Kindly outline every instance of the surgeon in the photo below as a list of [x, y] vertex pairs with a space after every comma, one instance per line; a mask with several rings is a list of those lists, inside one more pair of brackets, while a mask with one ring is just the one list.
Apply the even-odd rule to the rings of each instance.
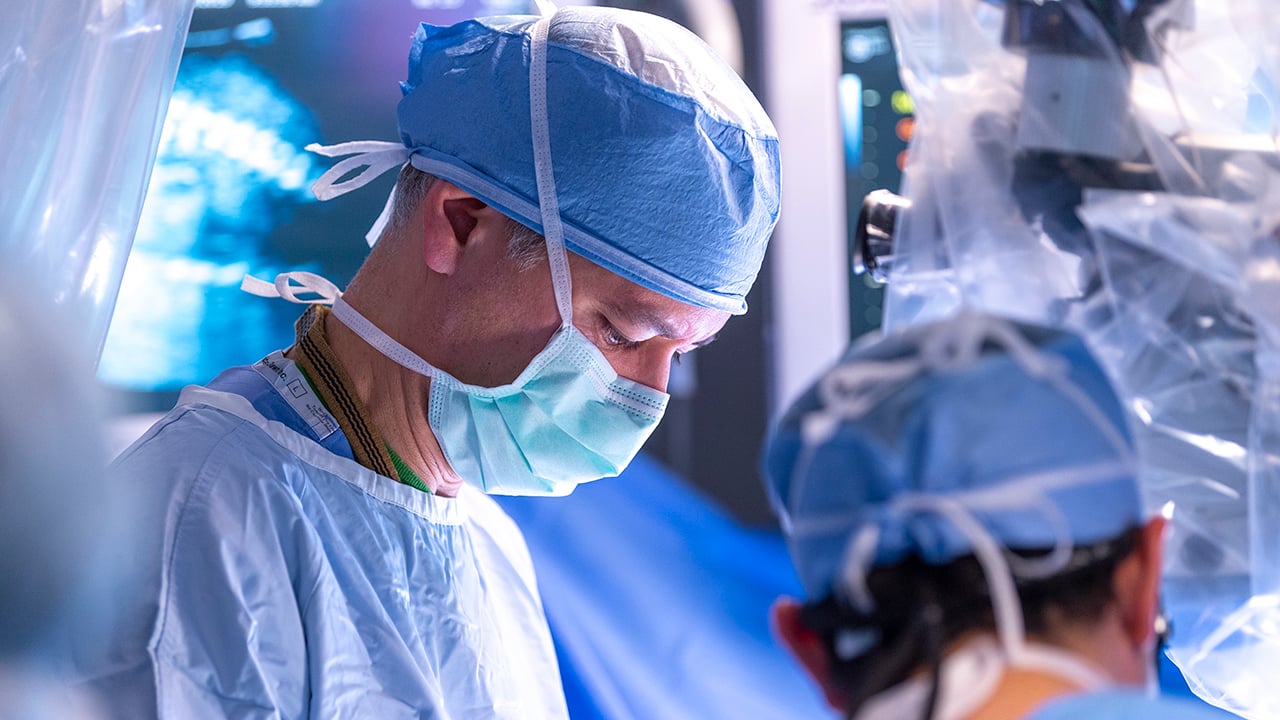
[[1137, 481], [1135, 451], [1122, 407], [1105, 373], [1080, 338], [971, 312], [855, 346], [789, 409], [767, 447], [768, 483], [808, 600], [780, 599], [772, 611], [779, 636], [823, 689], [831, 706], [850, 718], [908, 720], [1182, 718], [1230, 717], [1214, 709], [1153, 695], [1161, 617], [1158, 600], [1164, 518], [1144, 518]]
[[561, 718], [567, 716], [554, 653], [524, 540], [487, 494], [559, 495], [624, 469], [664, 413], [668, 369], [675, 358], [711, 341], [731, 315], [742, 313], [780, 207], [776, 131], [743, 82], [696, 37], [672, 23], [641, 13], [586, 7], [545, 16], [488, 18], [416, 31], [398, 115], [401, 143], [359, 142], [319, 151], [351, 157], [336, 164], [316, 187], [322, 199], [354, 189], [385, 170], [401, 168], [396, 188], [371, 236], [378, 242], [344, 294], [317, 276], [298, 274], [245, 283], [250, 291], [313, 304], [301, 317], [294, 346], [183, 392], [178, 406], [116, 460], [108, 482], [146, 488], [145, 541], [129, 550], [134, 568], [104, 600], [128, 610], [109, 644], [77, 650], [79, 675], [107, 696], [118, 717]]

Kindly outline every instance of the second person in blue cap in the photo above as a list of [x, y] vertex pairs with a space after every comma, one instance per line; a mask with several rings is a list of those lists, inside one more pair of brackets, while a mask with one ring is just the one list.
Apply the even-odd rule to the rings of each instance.
[[791, 407], [769, 443], [766, 465], [771, 492], [808, 599], [778, 601], [773, 614], [778, 634], [815, 679], [834, 708], [859, 720], [1046, 720], [1124, 718], [1186, 719], [1225, 717], [1205, 706], [1152, 697], [1161, 622], [1158, 605], [1164, 518], [1143, 515], [1134, 447], [1121, 403], [1102, 368], [1079, 337], [971, 312], [855, 346]]

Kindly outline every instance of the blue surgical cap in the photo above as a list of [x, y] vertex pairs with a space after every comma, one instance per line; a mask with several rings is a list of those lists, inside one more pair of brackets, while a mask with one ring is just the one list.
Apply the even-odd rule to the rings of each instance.
[[[570, 7], [557, 11], [550, 24], [547, 55], [547, 103], [551, 155], [567, 249], [623, 277], [681, 302], [738, 314], [746, 311], [745, 297], [754, 282], [779, 211], [779, 166], [777, 133], [756, 99], [734, 71], [694, 34], [669, 21], [639, 12], [593, 7]], [[471, 20], [447, 27], [421, 26], [415, 35], [398, 113], [399, 130], [414, 166], [451, 182], [529, 227], [542, 233], [531, 136], [529, 85], [530, 33], [538, 17], [510, 16]]]
[[855, 346], [790, 408], [769, 440], [765, 458], [768, 488], [788, 536], [791, 552], [806, 591], [814, 598], [844, 590], [855, 536], [871, 527], [874, 548], [864, 548], [870, 570], [916, 556], [931, 564], [943, 564], [975, 552], [974, 538], [938, 509], [945, 503], [960, 507], [1001, 547], [1028, 550], [1090, 544], [1112, 539], [1142, 520], [1133, 446], [1122, 406], [1102, 367], [1078, 337], [1051, 330], [968, 313]]

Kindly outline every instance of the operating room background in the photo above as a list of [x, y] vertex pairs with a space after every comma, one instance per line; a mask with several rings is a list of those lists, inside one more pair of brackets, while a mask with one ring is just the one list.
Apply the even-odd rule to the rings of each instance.
[[[669, 414], [632, 469], [616, 480], [587, 485], [568, 498], [505, 503], [529, 538], [575, 717], [822, 717], [816, 694], [767, 634], [767, 604], [780, 592], [798, 592], [759, 477], [759, 456], [769, 420], [853, 338], [879, 324], [880, 290], [851, 271], [847, 229], [865, 190], [894, 186], [910, 131], [910, 99], [900, 95], [882, 3], [865, 0], [618, 0], [609, 4], [654, 11], [693, 26], [726, 55], [739, 48], [745, 81], [760, 95], [780, 131], [784, 156], [783, 218], [745, 316], [731, 320], [719, 340], [674, 369]], [[523, 0], [200, 0], [195, 14], [149, 194], [99, 373], [121, 415], [140, 418], [120, 423], [122, 441], [175, 402], [183, 384], [207, 381], [225, 365], [247, 363], [291, 342], [296, 307], [239, 293], [240, 276], [307, 268], [345, 284], [367, 250], [361, 239], [390, 191], [391, 177], [333, 203], [317, 203], [305, 190], [324, 165], [302, 150], [306, 143], [395, 138], [394, 109], [410, 30], [418, 20], [448, 24], [469, 16], [527, 10]], [[712, 30], [697, 25], [719, 17]]]
[[[393, 179], [386, 177], [336, 203], [317, 203], [307, 188], [325, 166], [303, 149], [306, 143], [395, 138], [394, 110], [409, 31], [419, 20], [444, 25], [472, 16], [527, 11], [528, 0], [384, 0], [375, 4], [342, 0], [198, 0], [147, 198], [98, 372], [118, 411], [140, 420], [119, 423], [123, 443], [151, 416], [172, 407], [182, 386], [206, 381], [226, 366], [249, 363], [291, 342], [295, 307], [241, 294], [238, 280], [247, 272], [266, 278], [287, 270], [312, 270], [345, 285], [368, 250], [361, 237], [380, 210]], [[670, 407], [645, 451], [713, 499], [738, 521], [750, 527], [777, 527], [759, 478], [759, 456], [770, 415], [787, 400], [775, 353], [780, 325], [821, 327], [826, 318], [779, 312], [774, 295], [774, 257], [780, 253], [808, 256], [818, 265], [824, 252], [838, 252], [843, 267], [848, 267], [840, 236], [776, 243], [749, 299], [750, 313], [732, 320], [713, 345], [698, 351], [672, 370]], [[658, 13], [694, 29], [740, 70], [748, 85], [769, 104], [770, 89], [765, 64], [769, 7], [759, 0], [610, 0], [605, 4]], [[840, 307], [830, 310], [855, 335], [878, 324], [877, 292], [855, 278]], [[846, 333], [815, 354], [789, 385], [797, 385], [834, 357]], [[893, 80], [894, 68], [885, 27], [873, 30], [886, 41], [875, 56], [878, 84]], [[866, 182], [855, 162], [847, 187], [855, 206]], [[831, 46], [842, 43], [839, 27], [823, 29]], [[775, 44], [776, 54], [793, 55], [795, 50]]]

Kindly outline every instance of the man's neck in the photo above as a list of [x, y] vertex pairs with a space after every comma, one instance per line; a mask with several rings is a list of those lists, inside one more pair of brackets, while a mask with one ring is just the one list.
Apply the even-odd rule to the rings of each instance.
[[429, 488], [438, 495], [454, 497], [461, 485], [461, 480], [450, 467], [428, 422], [428, 407], [430, 379], [401, 367], [369, 345], [330, 313], [325, 318], [324, 331], [331, 350], [350, 376], [354, 391], [367, 408], [373, 425], [396, 456]]
[[[954, 641], [946, 649], [942, 660], [936, 717], [970, 720], [1010, 720], [1029, 716], [1036, 708], [1065, 695], [1096, 691], [1115, 684], [1115, 678], [1092, 658], [1060, 644], [1028, 639], [1023, 656], [1015, 667], [1009, 663], [995, 634], [974, 631]], [[926, 705], [933, 679], [923, 667], [910, 679], [871, 698], [859, 711], [857, 717], [872, 720], [895, 720], [906, 717], [919, 717]]]
[[1116, 683], [1116, 677], [1105, 661], [1109, 654], [1106, 641], [1108, 635], [1103, 629], [1077, 627], [1075, 632], [1048, 641], [1027, 639], [1029, 658], [1017, 666], [1006, 666], [995, 691], [987, 702], [970, 715], [969, 720], [1001, 720], [1028, 716], [1037, 708], [1054, 699], [1066, 695], [1093, 691]]
[[989, 700], [975, 711], [967, 720], [1004, 720], [1027, 717], [1037, 708], [1058, 697], [1085, 691], [1084, 687], [1061, 676], [1040, 670], [1017, 668], [1007, 668], [1004, 673], [995, 691]]

